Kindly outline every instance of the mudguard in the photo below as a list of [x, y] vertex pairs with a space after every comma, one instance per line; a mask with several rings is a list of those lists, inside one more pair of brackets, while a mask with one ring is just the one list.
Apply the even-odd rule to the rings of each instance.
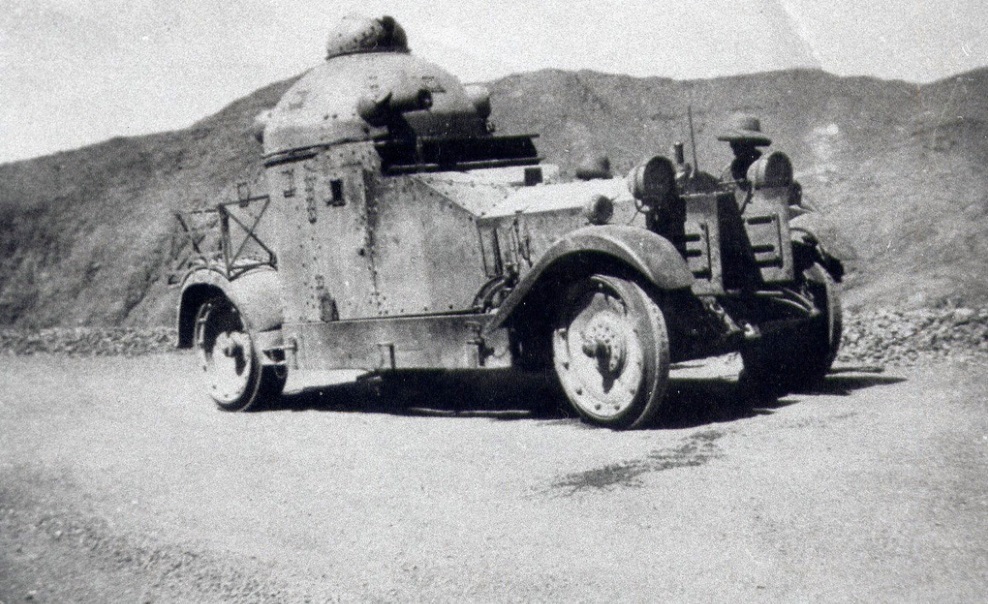
[[178, 311], [178, 348], [190, 348], [193, 344], [195, 316], [200, 304], [214, 295], [223, 295], [236, 305], [249, 332], [255, 334], [279, 328], [283, 321], [279, 276], [276, 270], [266, 265], [245, 273], [230, 282], [221, 271], [206, 267], [188, 273], [183, 281]]
[[694, 278], [685, 261], [673, 244], [663, 237], [640, 227], [616, 225], [585, 227], [571, 232], [556, 241], [521, 280], [504, 301], [487, 327], [487, 332], [499, 328], [511, 318], [546, 272], [568, 258], [588, 253], [602, 255], [623, 265], [642, 276], [648, 282], [663, 291], [689, 288], [693, 284]]
[[841, 282], [845, 271], [845, 263], [852, 262], [857, 259], [857, 254], [852, 245], [840, 236], [836, 228], [825, 219], [818, 212], [810, 211], [797, 216], [790, 221], [791, 236], [794, 244], [799, 244], [812, 251], [815, 256], [813, 260], [826, 268], [835, 281]]

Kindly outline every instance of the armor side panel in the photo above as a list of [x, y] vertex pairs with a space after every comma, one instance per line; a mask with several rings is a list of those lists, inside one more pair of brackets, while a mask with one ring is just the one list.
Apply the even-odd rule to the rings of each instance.
[[441, 313], [469, 310], [477, 293], [487, 280], [483, 255], [477, 233], [475, 216], [414, 176], [377, 177], [368, 198], [368, 246], [374, 269], [377, 294], [376, 316]]
[[[628, 195], [623, 179], [610, 179], [588, 182], [576, 182], [547, 186], [523, 187], [478, 220], [488, 264], [498, 263], [509, 272], [524, 276], [543, 255], [570, 232], [589, 225], [587, 210], [595, 199], [605, 197], [611, 212], [607, 222], [612, 225], [627, 225], [644, 226], [644, 216], [636, 210], [634, 200]], [[497, 243], [498, 258], [491, 258], [492, 245], [488, 242], [495, 238]]]
[[788, 209], [789, 187], [773, 187], [754, 190], [743, 216], [745, 228], [762, 281], [767, 284], [789, 282], [794, 279], [794, 273]]
[[724, 293], [721, 260], [721, 238], [718, 217], [718, 199], [715, 194], [685, 196], [686, 212], [684, 228], [684, 240], [681, 248], [689, 268], [695, 279], [691, 290], [698, 295], [716, 295]]
[[448, 315], [423, 317], [394, 317], [381, 319], [285, 325], [283, 331], [292, 351], [287, 359], [290, 369], [313, 370], [353, 369], [366, 371], [440, 368], [447, 369], [502, 368], [511, 367], [512, 359], [507, 332], [501, 329], [489, 334], [482, 334], [482, 329], [491, 317], [487, 315]]
[[370, 144], [356, 144], [331, 148], [318, 156], [298, 162], [269, 167], [269, 182], [274, 183], [272, 194], [278, 208], [282, 230], [279, 245], [280, 269], [285, 285], [283, 291], [286, 322], [328, 321], [377, 315], [371, 260], [366, 239], [366, 184], [365, 167], [374, 165], [377, 156]]

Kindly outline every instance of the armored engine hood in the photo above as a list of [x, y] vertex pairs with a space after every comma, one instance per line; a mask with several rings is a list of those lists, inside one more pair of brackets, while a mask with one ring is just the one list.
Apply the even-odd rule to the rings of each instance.
[[397, 23], [386, 17], [378, 20], [346, 20], [331, 34], [326, 61], [308, 72], [284, 95], [266, 119], [264, 134], [264, 154], [268, 157], [301, 149], [344, 143], [393, 139], [454, 138], [460, 139], [490, 136], [488, 126], [489, 102], [485, 94], [468, 90], [453, 76], [440, 68], [409, 53], [404, 32]]

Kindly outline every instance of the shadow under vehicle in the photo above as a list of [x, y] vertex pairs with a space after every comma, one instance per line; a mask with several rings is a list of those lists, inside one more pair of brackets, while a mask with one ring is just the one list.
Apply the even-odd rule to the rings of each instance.
[[207, 211], [180, 214], [187, 252], [180, 263], [179, 347], [197, 349], [209, 394], [223, 410], [244, 410], [282, 391], [288, 372], [313, 374], [341, 368], [383, 373], [411, 370], [514, 369], [555, 374], [572, 407], [588, 423], [620, 429], [645, 427], [664, 410], [671, 363], [742, 351], [746, 379], [775, 391], [803, 387], [822, 379], [835, 357], [840, 336], [839, 265], [809, 232], [792, 227], [789, 220], [801, 210], [788, 157], [772, 152], [751, 165], [746, 190], [724, 185], [698, 191], [677, 186], [675, 162], [659, 155], [645, 160], [624, 178], [611, 177], [608, 167], [580, 172], [578, 181], [562, 182], [558, 168], [541, 162], [532, 135], [497, 135], [490, 119], [490, 97], [484, 88], [467, 85], [408, 51], [405, 33], [392, 18], [346, 18], [330, 36], [327, 60], [301, 77], [263, 119], [263, 191], [240, 188], [238, 197]]

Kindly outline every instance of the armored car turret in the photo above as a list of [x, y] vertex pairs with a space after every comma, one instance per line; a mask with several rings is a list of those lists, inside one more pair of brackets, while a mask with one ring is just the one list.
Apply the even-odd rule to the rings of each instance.
[[315, 376], [336, 368], [381, 373], [423, 369], [514, 369], [555, 373], [574, 409], [588, 422], [614, 428], [639, 428], [652, 422], [665, 407], [670, 363], [741, 350], [748, 376], [777, 390], [801, 387], [822, 379], [835, 356], [841, 328], [834, 263], [812, 235], [791, 228], [794, 183], [789, 159], [771, 152], [751, 166], [747, 190], [725, 184], [698, 190], [677, 185], [677, 165], [662, 156], [651, 157], [620, 179], [604, 163], [570, 183], [536, 154], [535, 135], [500, 136], [490, 121], [491, 99], [485, 88], [464, 86], [448, 72], [410, 53], [405, 30], [394, 20], [350, 17], [330, 34], [325, 61], [302, 76], [263, 119], [263, 191], [246, 190], [207, 213], [218, 232], [214, 246], [188, 215], [178, 217], [190, 235], [178, 313], [179, 346], [197, 348], [208, 392], [222, 409], [243, 410], [280, 393], [289, 372]]

